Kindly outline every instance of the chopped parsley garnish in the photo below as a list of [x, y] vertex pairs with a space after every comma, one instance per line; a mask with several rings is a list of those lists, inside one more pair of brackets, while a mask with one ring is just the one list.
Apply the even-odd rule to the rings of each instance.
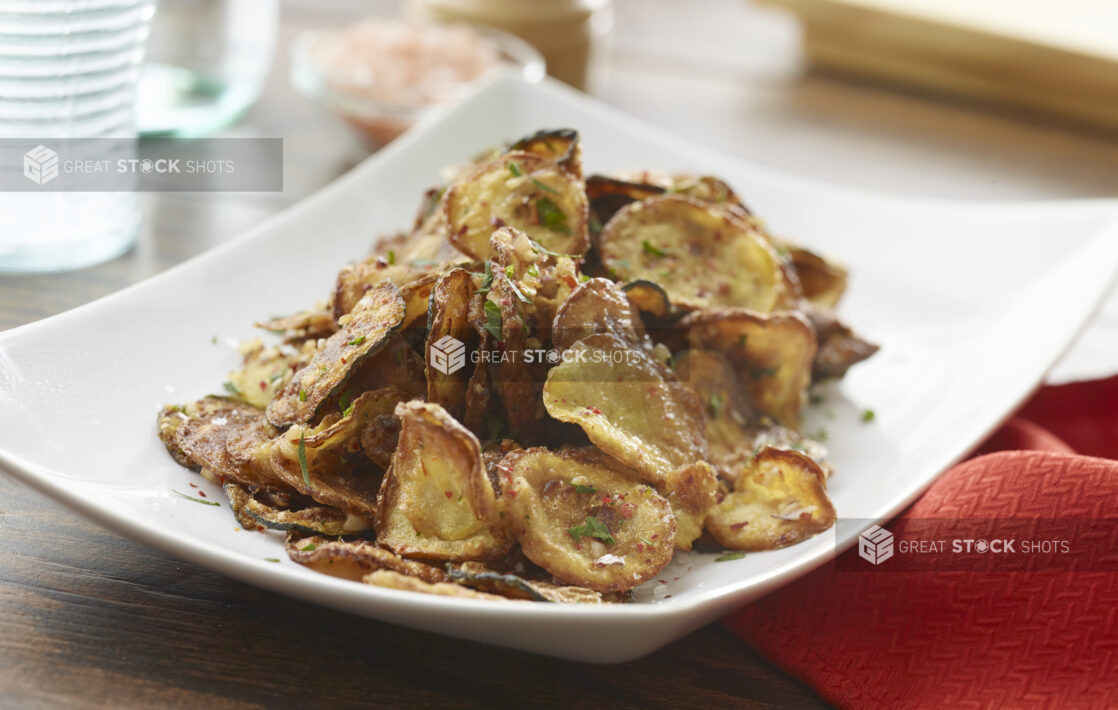
[[711, 393], [709, 400], [709, 410], [712, 418], [716, 420], [719, 416], [724, 403], [723, 397], [717, 393]]
[[825, 428], [821, 428], [817, 433], [810, 437], [820, 442], [824, 442], [828, 440], [829, 436], [829, 432]]
[[740, 334], [738, 338], [738, 346], [743, 347], [746, 345], [748, 334]]
[[536, 199], [537, 214], [541, 225], [553, 231], [567, 235], [571, 235], [572, 231], [567, 224], [567, 218], [564, 212], [552, 201], [545, 197], [540, 197]]
[[875, 418], [875, 413], [873, 409], [866, 409], [862, 411], [861, 417], [861, 421], [865, 423], [872, 422]]
[[211, 339], [211, 344], [212, 344], [216, 345], [218, 341], [217, 336], [213, 336]]
[[823, 396], [817, 393], [813, 392], [809, 394], [809, 403], [813, 405], [817, 405], [823, 403], [825, 400]]
[[300, 436], [298, 446], [298, 459], [302, 475], [306, 485], [310, 486], [310, 485], [305, 446], [305, 432], [300, 432]]
[[511, 279], [515, 278], [515, 265], [510, 264], [505, 267], [505, 274], [507, 278]]
[[362, 335], [348, 342], [348, 345], [353, 346], [359, 346], [363, 344], [366, 340], [366, 336]]
[[642, 240], [642, 248], [645, 253], [651, 256], [662, 258], [667, 256], [667, 253], [652, 244], [647, 240]]
[[490, 261], [486, 261], [485, 266], [483, 283], [480, 288], [474, 292], [482, 294], [488, 293], [492, 286], [493, 279], [494, 277]]
[[765, 377], [770, 377], [776, 374], [779, 369], [776, 367], [752, 367], [750, 370], [750, 377], [755, 380]]
[[188, 500], [210, 506], [220, 507], [220, 503], [213, 501], [205, 500], [187, 495], [176, 490], [172, 489], [172, 492]]
[[347, 391], [343, 391], [339, 399], [338, 407], [344, 416], [348, 416], [353, 408], [352, 398], [353, 398], [352, 392]]
[[580, 484], [576, 484], [575, 487], [576, 492], [580, 493], [591, 494], [596, 493], [597, 489], [593, 487]]
[[508, 165], [509, 172], [515, 177], [522, 177], [522, 172], [518, 164], [514, 162], [510, 162]]
[[276, 381], [280, 379], [284, 376], [285, 370], [282, 370], [274, 374], [269, 377], [269, 383], [274, 385]]
[[502, 321], [500, 307], [495, 303], [491, 301], [487, 301], [484, 305], [484, 309], [486, 316], [485, 328], [493, 337], [499, 341], [501, 340], [501, 327]]
[[610, 533], [607, 527], [596, 516], [587, 516], [584, 524], [568, 528], [568, 532], [577, 543], [581, 537], [591, 537], [596, 538], [607, 544], [614, 544], [616, 541]]
[[721, 562], [741, 559], [745, 557], [745, 551], [734, 551], [728, 552], [716, 558], [715, 557], [715, 562]]
[[309, 543], [299, 549], [306, 552], [313, 551], [317, 549], [317, 543]]
[[307, 398], [307, 395], [305, 390], [304, 389], [300, 389], [298, 394], [298, 398], [300, 402], [306, 402]]
[[527, 270], [527, 275], [537, 278], [540, 276], [539, 267], [535, 264], [531, 264]]
[[557, 195], [560, 194], [557, 190], [534, 178], [533, 177], [532, 181], [535, 186], [540, 189], [546, 192]]
[[264, 558], [265, 561], [274, 563], [278, 563], [281, 561], [277, 558], [271, 557], [267, 558]]
[[542, 253], [557, 257], [565, 257], [573, 259], [581, 259], [582, 257], [577, 254], [561, 253], [552, 251], [546, 248], [534, 240], [529, 240], [531, 248], [538, 253]]
[[653, 547], [653, 543], [649, 540], [643, 537], [639, 536], [638, 535], [638, 539], [645, 544]]
[[394, 250], [389, 250], [387, 253], [387, 263], [390, 265], [394, 265], [396, 262], [396, 256]]
[[223, 387], [226, 391], [235, 396], [242, 396], [242, 392], [232, 381], [227, 381], [223, 383]]
[[506, 280], [520, 302], [530, 304], [531, 302], [514, 282], [510, 276]]

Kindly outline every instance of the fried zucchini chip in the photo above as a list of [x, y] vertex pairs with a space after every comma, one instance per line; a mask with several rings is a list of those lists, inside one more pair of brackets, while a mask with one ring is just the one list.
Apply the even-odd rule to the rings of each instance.
[[[499, 398], [494, 395], [494, 389], [491, 365], [486, 362], [479, 362], [474, 369], [467, 384], [465, 399], [465, 412], [461, 422], [480, 439], [491, 439], [496, 437], [499, 432], [489, 430], [499, 425], [504, 426], [504, 414], [500, 410]], [[480, 335], [478, 353], [489, 354], [496, 352], [496, 342], [492, 335], [483, 329]], [[478, 303], [482, 303], [485, 299], [477, 299]]]
[[336, 320], [351, 312], [369, 290], [385, 282], [390, 282], [397, 286], [405, 303], [406, 311], [401, 327], [406, 327], [426, 316], [430, 291], [441, 272], [451, 265], [427, 259], [416, 259], [406, 262], [398, 261], [394, 255], [391, 262], [385, 257], [375, 257], [366, 261], [348, 265], [339, 272], [333, 296], [333, 315]]
[[706, 521], [707, 530], [723, 545], [729, 548], [750, 551], [769, 550], [797, 543], [829, 528], [835, 523], [836, 513], [826, 493], [823, 473], [809, 457], [799, 452], [768, 448], [761, 451], [739, 478], [734, 491], [712, 510]]
[[158, 435], [171, 455], [182, 465], [199, 471], [209, 480], [220, 482], [230, 479], [247, 486], [286, 490], [291, 488], [272, 469], [270, 462], [273, 441], [278, 432], [265, 418], [262, 411], [246, 403], [229, 398], [210, 396], [186, 406], [165, 406], [158, 417]]
[[289, 383], [278, 392], [267, 408], [268, 421], [279, 427], [310, 422], [316, 417], [327, 400], [341, 392], [357, 366], [384, 347], [393, 331], [402, 323], [405, 313], [405, 305], [398, 288], [389, 280], [370, 289], [353, 310], [340, 321], [341, 329], [329, 338], [308, 364], [297, 372]]
[[251, 490], [233, 481], [229, 480], [222, 484], [236, 518], [246, 530], [262, 526], [269, 529], [338, 536], [355, 532], [345, 528], [349, 516], [335, 508], [327, 506], [281, 507], [257, 499]]
[[552, 252], [578, 256], [585, 254], [589, 247], [587, 228], [588, 210], [585, 192], [581, 180], [568, 174], [551, 159], [520, 151], [514, 151], [478, 166], [448, 190], [444, 209], [450, 232], [450, 242], [459, 250], [479, 260], [486, 260], [492, 255], [490, 236], [495, 228], [507, 225], [526, 232], [530, 238]]
[[620, 171], [612, 175], [614, 179], [647, 189], [657, 189], [662, 192], [681, 195], [697, 200], [729, 207], [745, 217], [751, 214], [740, 198], [726, 182], [713, 175], [695, 175], [691, 173], [667, 173], [660, 171], [640, 170], [642, 171]]
[[793, 306], [799, 299], [798, 285], [791, 270], [759, 230], [739, 215], [721, 207], [678, 195], [664, 195], [628, 205], [616, 214], [605, 227], [599, 240], [602, 264], [621, 280], [650, 280], [662, 286], [674, 304], [689, 309], [708, 308], [716, 306], [738, 306], [766, 312]]
[[600, 278], [593, 278], [577, 286], [560, 307], [555, 317], [551, 338], [554, 348], [562, 353], [579, 340], [596, 333], [609, 333], [635, 347], [650, 347], [640, 316], [635, 312], [625, 293], [611, 280]]
[[529, 153], [552, 161], [562, 170], [575, 179], [582, 179], [581, 151], [578, 132], [571, 129], [544, 129], [530, 136], [521, 139], [512, 144], [508, 150]]
[[332, 306], [323, 302], [308, 310], [288, 316], [276, 317], [264, 322], [255, 323], [256, 327], [283, 336], [285, 342], [298, 342], [328, 337], [338, 329]]
[[289, 343], [267, 346], [258, 338], [241, 345], [244, 360], [242, 368], [229, 373], [226, 389], [235, 393], [237, 398], [263, 410], [267, 407], [277, 392], [291, 380], [296, 372], [310, 362], [319, 348], [317, 340], [305, 340], [297, 346]]
[[677, 525], [668, 502], [650, 487], [631, 480], [631, 473], [594, 448], [553, 452], [541, 447], [508, 453], [498, 466], [506, 473], [504, 502], [510, 524], [526, 557], [565, 583], [604, 592], [632, 589], [655, 576], [672, 558]]
[[700, 461], [673, 471], [659, 488], [659, 492], [667, 499], [671, 507], [677, 528], [674, 548], [682, 550], [691, 550], [693, 544], [703, 533], [704, 522], [711, 510], [722, 498], [724, 491], [715, 469], [706, 461]]
[[506, 422], [513, 436], [521, 440], [534, 440], [545, 416], [541, 401], [541, 394], [548, 363], [542, 355], [544, 343], [549, 339], [552, 312], [550, 302], [541, 294], [542, 276], [547, 270], [548, 265], [524, 233], [503, 227], [492, 234], [491, 243], [493, 254], [486, 283], [481, 290], [488, 289], [483, 307], [485, 320], [477, 324], [492, 335], [499, 335], [499, 348], [492, 359], [491, 377], [504, 409]]
[[710, 461], [724, 477], [729, 478], [737, 467], [752, 456], [753, 445], [750, 430], [756, 418], [748, 396], [728, 358], [719, 351], [700, 349], [682, 351], [675, 359], [675, 372], [680, 381], [690, 385], [704, 404], [705, 431], [709, 449]]
[[477, 438], [437, 405], [414, 401], [397, 405], [396, 413], [401, 421], [399, 444], [381, 488], [376, 517], [378, 542], [402, 556], [462, 561], [490, 558], [504, 553], [512, 546], [512, 540], [499, 514], [495, 494], [486, 472]]
[[[767, 448], [800, 452], [813, 460], [823, 472], [825, 477], [829, 479], [833, 472], [832, 468], [827, 460], [828, 454], [828, 448], [819, 441], [804, 436], [793, 430], [777, 425], [772, 425], [751, 432], [752, 438], [752, 456]], [[738, 465], [729, 480], [734, 480], [747, 466]], [[743, 458], [743, 463], [748, 463], [750, 459]]]
[[596, 334], [575, 343], [564, 355], [561, 363], [549, 371], [543, 394], [544, 405], [551, 416], [561, 421], [578, 424], [602, 451], [635, 470], [648, 482], [661, 487], [675, 471], [707, 459], [707, 445], [703, 431], [702, 406], [693, 390], [687, 385], [676, 381], [671, 373], [643, 351], [610, 334]]
[[467, 366], [467, 357], [476, 349], [478, 336], [469, 319], [469, 306], [475, 290], [473, 278], [465, 269], [456, 268], [446, 272], [440, 277], [431, 294], [427, 336], [424, 349], [428, 360], [425, 364], [426, 400], [441, 406], [457, 419], [462, 419], [466, 409], [466, 391], [471, 370]]
[[602, 603], [602, 593], [583, 587], [557, 585], [542, 581], [527, 579], [514, 574], [496, 571], [476, 562], [466, 562], [459, 564], [448, 564], [447, 575], [449, 581], [484, 592], [508, 598], [547, 602], [570, 603]]
[[506, 602], [511, 600], [502, 596], [480, 592], [458, 584], [446, 582], [429, 583], [419, 578], [386, 569], [381, 569], [365, 575], [362, 581], [367, 585], [407, 591], [426, 593], [435, 595]]
[[365, 575], [378, 570], [388, 570], [430, 583], [447, 582], [447, 575], [442, 569], [425, 563], [406, 559], [367, 540], [340, 540], [318, 535], [305, 536], [297, 534], [289, 534], [285, 544], [286, 553], [294, 561], [321, 573], [360, 582]]
[[587, 177], [585, 183], [591, 218], [592, 236], [596, 238], [600, 233], [604, 225], [623, 207], [633, 202], [663, 194], [667, 191], [663, 186], [621, 180], [602, 175], [592, 175]]
[[795, 269], [799, 280], [804, 298], [818, 308], [827, 309], [835, 307], [846, 290], [848, 278], [848, 270], [841, 265], [803, 247], [780, 242], [779, 247], [785, 250]]
[[874, 355], [880, 348], [856, 335], [852, 329], [837, 318], [833, 311], [810, 308], [806, 312], [810, 322], [815, 330], [819, 345], [812, 367], [813, 381], [842, 378], [850, 367]]
[[[637, 280], [625, 284], [622, 289], [632, 306], [641, 313], [662, 321], [669, 319], [676, 314], [670, 299], [664, 289], [654, 282], [646, 280]], [[678, 313], [679, 317], [684, 314]]]
[[361, 394], [354, 400], [343, 415], [329, 413], [317, 427], [293, 426], [278, 439], [272, 455], [272, 467], [292, 489], [322, 504], [342, 509], [354, 518], [347, 523], [347, 531], [352, 532], [369, 527], [369, 521], [375, 516], [380, 477], [363, 463], [368, 460], [363, 454], [363, 431], [377, 423], [378, 418], [409, 396], [398, 388], [388, 387]]
[[364, 361], [355, 369], [349, 382], [334, 396], [329, 399], [324, 409], [329, 411], [335, 404], [338, 411], [344, 411], [358, 394], [389, 386], [394, 386], [408, 393], [413, 398], [423, 398], [426, 393], [425, 363], [423, 359], [400, 333], [394, 333], [388, 337], [386, 345], [378, 352]]
[[797, 312], [763, 314], [741, 309], [713, 309], [690, 314], [680, 321], [680, 327], [688, 330], [691, 348], [702, 348], [720, 351], [730, 359], [756, 409], [788, 427], [797, 428], [817, 349], [815, 331], [806, 319]]
[[703, 175], [697, 176], [685, 173], [679, 173], [670, 175], [666, 187], [668, 193], [682, 195], [701, 201], [736, 208], [742, 215], [750, 215], [749, 210], [731, 187], [724, 181], [717, 177], [710, 175]]

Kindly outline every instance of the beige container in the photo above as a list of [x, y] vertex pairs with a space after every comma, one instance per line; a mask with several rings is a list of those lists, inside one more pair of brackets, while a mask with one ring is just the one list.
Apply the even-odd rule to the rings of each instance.
[[513, 34], [532, 44], [544, 55], [550, 75], [580, 89], [586, 89], [595, 50], [612, 28], [613, 20], [612, 0], [407, 0], [404, 12], [407, 19], [419, 22], [465, 22], [487, 25]]

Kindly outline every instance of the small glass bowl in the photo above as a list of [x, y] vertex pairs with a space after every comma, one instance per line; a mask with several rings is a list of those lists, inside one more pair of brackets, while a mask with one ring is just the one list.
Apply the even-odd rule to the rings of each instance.
[[340, 116], [372, 150], [383, 146], [401, 134], [434, 108], [460, 99], [476, 84], [502, 69], [513, 69], [530, 83], [538, 83], [546, 73], [545, 60], [537, 50], [526, 42], [508, 33], [481, 25], [466, 25], [495, 48], [499, 61], [496, 67], [469, 81], [443, 82], [422, 87], [378, 84], [375, 80], [355, 81], [352, 76], [342, 77], [315, 63], [313, 53], [314, 46], [337, 31], [304, 31], [292, 44], [291, 80], [297, 91]]

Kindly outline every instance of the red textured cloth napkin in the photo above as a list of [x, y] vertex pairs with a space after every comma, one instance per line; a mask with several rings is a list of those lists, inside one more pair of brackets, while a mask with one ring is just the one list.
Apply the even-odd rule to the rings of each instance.
[[[830, 564], [725, 618], [725, 624], [769, 659], [814, 687], [825, 700], [845, 708], [1118, 708], [1118, 573], [1101, 571], [890, 573], [884, 565], [867, 574], [844, 572]], [[1118, 377], [1043, 388], [970, 459], [945, 472], [900, 518], [1118, 518]]]

